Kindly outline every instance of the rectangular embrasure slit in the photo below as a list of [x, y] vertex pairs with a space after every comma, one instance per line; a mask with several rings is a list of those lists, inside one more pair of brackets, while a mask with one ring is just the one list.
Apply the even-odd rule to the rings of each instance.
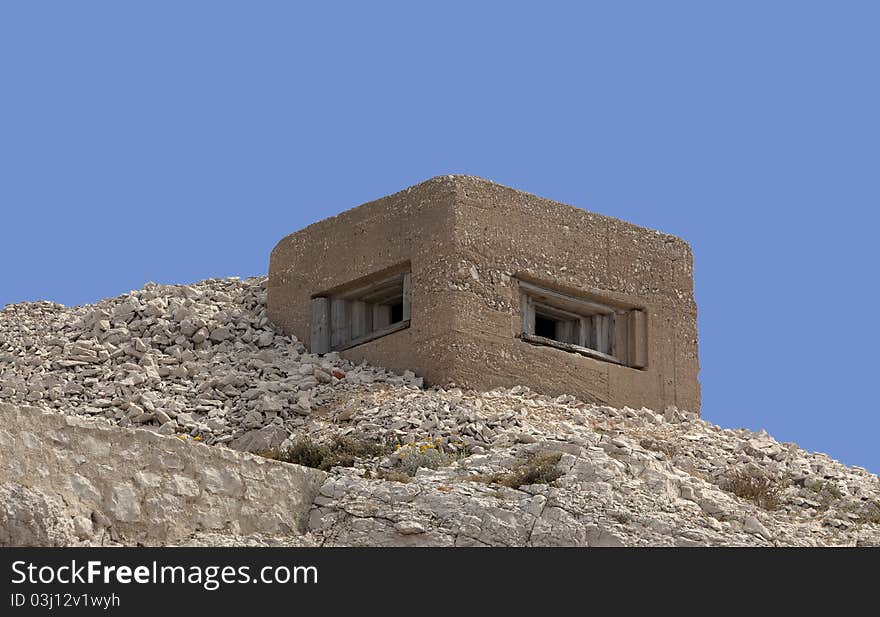
[[567, 351], [635, 368], [644, 368], [647, 364], [647, 329], [645, 312], [637, 308], [622, 308], [590, 299], [576, 297], [530, 283], [519, 281], [522, 318], [521, 339], [533, 344], [543, 344]]
[[411, 311], [411, 273], [405, 272], [346, 292], [325, 297], [313, 297], [310, 319], [310, 331], [312, 339], [312, 352], [317, 353], [346, 349], [381, 337], [409, 326]]

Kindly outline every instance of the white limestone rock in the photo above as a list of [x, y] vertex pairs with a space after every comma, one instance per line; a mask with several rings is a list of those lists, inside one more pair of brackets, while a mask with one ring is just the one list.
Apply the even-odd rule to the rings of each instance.
[[[232, 516], [241, 526], [257, 525], [274, 543], [306, 530], [313, 545], [587, 545], [880, 545], [880, 483], [874, 474], [776, 440], [765, 432], [722, 429], [674, 407], [659, 411], [591, 405], [568, 395], [548, 397], [522, 386], [485, 392], [423, 387], [422, 379], [409, 370], [400, 376], [375, 366], [352, 363], [336, 353], [314, 356], [295, 338], [275, 330], [265, 314], [266, 277], [243, 280], [217, 279], [185, 286], [148, 284], [142, 289], [86, 307], [68, 307], [46, 302], [13, 304], [0, 311], [0, 401], [17, 406], [32, 404], [76, 421], [104, 417], [110, 425], [147, 428], [164, 445], [140, 452], [149, 468], [123, 475], [137, 449], [79, 435], [76, 427], [13, 433], [0, 421], [0, 465], [10, 473], [23, 468], [22, 460], [66, 460], [84, 470], [92, 460], [104, 460], [113, 490], [95, 478], [49, 477], [45, 494], [20, 497], [54, 521], [64, 519], [65, 501], [88, 503], [97, 515], [71, 510], [68, 523], [11, 523], [35, 542], [115, 542], [121, 528], [146, 520], [151, 534], [172, 526], [171, 516], [194, 516], [214, 543]], [[293, 531], [281, 512], [268, 506], [256, 512], [247, 504], [286, 489], [248, 466], [250, 477], [222, 464], [206, 464], [204, 474], [184, 475], [188, 459], [167, 442], [234, 455], [226, 446], [255, 451], [287, 446], [302, 438], [329, 444], [336, 435], [387, 444], [431, 444], [422, 453], [443, 450], [446, 458], [401, 480], [401, 456], [356, 457], [351, 468], [333, 468], [301, 529]], [[514, 473], [533, 456], [558, 453], [557, 479], [511, 487], [491, 481]], [[23, 513], [2, 501], [20, 493], [6, 491], [0, 497], [6, 520], [23, 521]], [[749, 477], [764, 482], [766, 494], [747, 497]], [[220, 496], [233, 501], [211, 509], [201, 501]], [[178, 474], [189, 482], [167, 482], [163, 474]], [[141, 499], [139, 491], [168, 491]], [[251, 537], [230, 530], [228, 538]]]

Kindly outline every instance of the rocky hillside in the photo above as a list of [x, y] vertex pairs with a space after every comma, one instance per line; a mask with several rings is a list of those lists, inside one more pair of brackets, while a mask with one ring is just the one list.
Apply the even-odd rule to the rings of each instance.
[[[291, 525], [289, 533], [250, 535], [233, 525], [194, 523], [188, 542], [198, 544], [435, 545], [592, 545], [880, 545], [880, 482], [875, 475], [789, 443], [779, 443], [763, 432], [724, 429], [677, 410], [619, 409], [590, 405], [568, 396], [550, 398], [522, 387], [488, 392], [463, 391], [454, 387], [424, 389], [419, 377], [351, 363], [333, 354], [313, 356], [301, 343], [274, 330], [265, 313], [266, 278], [211, 280], [188, 286], [146, 285], [143, 289], [88, 306], [70, 308], [47, 302], [8, 305], [0, 314], [0, 402], [41, 408], [99, 423], [150, 430], [213, 452], [240, 450], [325, 471], [302, 526]], [[16, 542], [16, 531], [32, 523], [20, 503], [34, 488], [0, 480], [0, 541]], [[107, 525], [100, 535], [91, 524], [43, 543], [133, 543]], [[61, 477], [50, 516], [64, 519], [67, 485]], [[197, 507], [202, 494], [197, 482], [189, 497]], [[251, 464], [229, 456], [227, 466]], [[91, 520], [107, 518], [95, 510]], [[0, 458], [12, 455], [3, 447]]]

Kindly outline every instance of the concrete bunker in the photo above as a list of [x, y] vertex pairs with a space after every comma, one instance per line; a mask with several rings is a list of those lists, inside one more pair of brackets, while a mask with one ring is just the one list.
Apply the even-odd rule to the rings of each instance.
[[309, 226], [282, 239], [271, 253], [267, 304], [270, 319], [285, 332], [295, 334], [316, 353], [335, 351], [354, 361], [365, 360], [397, 371], [413, 370], [429, 383], [486, 389], [524, 385], [552, 395], [570, 393], [592, 402], [662, 409], [669, 405], [700, 412], [699, 368], [691, 250], [681, 239], [469, 176], [440, 176]]

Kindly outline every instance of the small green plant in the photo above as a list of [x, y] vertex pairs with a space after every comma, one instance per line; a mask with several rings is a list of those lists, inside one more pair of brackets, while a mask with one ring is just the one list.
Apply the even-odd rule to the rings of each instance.
[[753, 470], [736, 472], [720, 485], [722, 489], [754, 503], [765, 510], [778, 510], [782, 504], [782, 492], [786, 487], [784, 482]]
[[289, 449], [284, 452], [278, 459], [287, 462], [320, 469], [330, 468], [328, 464], [332, 456], [331, 450], [329, 445], [319, 443], [308, 437], [302, 437], [294, 441]]
[[449, 465], [467, 455], [463, 444], [454, 444], [461, 447], [457, 450], [453, 451], [444, 447], [441, 439], [436, 438], [401, 444], [395, 449], [395, 453], [399, 460], [398, 465], [400, 471], [409, 476], [414, 476], [420, 468], [436, 469], [440, 467]]
[[256, 453], [266, 458], [324, 470], [328, 470], [333, 466], [346, 467], [352, 467], [357, 458], [367, 459], [387, 455], [390, 451], [390, 447], [378, 441], [352, 436], [343, 436], [337, 435], [328, 443], [319, 442], [307, 436], [301, 437], [294, 441], [289, 449], [282, 451], [276, 448]]
[[550, 484], [564, 474], [556, 467], [562, 455], [559, 451], [550, 453], [536, 454], [531, 456], [524, 462], [517, 465], [509, 472], [470, 477], [469, 480], [490, 484], [494, 483], [511, 488], [517, 488], [531, 484]]

